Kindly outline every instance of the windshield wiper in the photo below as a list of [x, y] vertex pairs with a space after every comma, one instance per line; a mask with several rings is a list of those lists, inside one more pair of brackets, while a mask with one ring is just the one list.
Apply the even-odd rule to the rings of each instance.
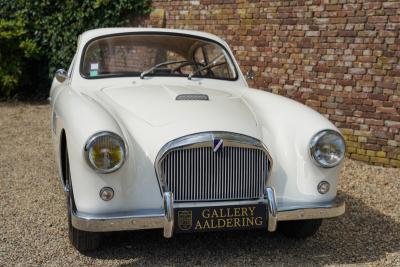
[[187, 62], [187, 60], [178, 60], [180, 61], [174, 60], [176, 61], [167, 61], [159, 63], [156, 65], [142, 72], [141, 71], [140, 78], [143, 79], [144, 79], [144, 76], [152, 72], [158, 68], [164, 66], [172, 64], [175, 64]]
[[212, 62], [207, 65], [203, 67], [193, 71], [188, 75], [188, 79], [191, 80], [194, 74], [195, 75], [197, 73], [209, 68], [213, 67], [218, 65], [220, 60], [224, 58], [224, 54], [221, 54], [215, 58]]

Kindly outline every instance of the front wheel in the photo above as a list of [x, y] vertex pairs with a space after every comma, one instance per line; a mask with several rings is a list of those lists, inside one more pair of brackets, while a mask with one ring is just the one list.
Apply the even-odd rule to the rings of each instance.
[[302, 239], [312, 236], [316, 233], [321, 225], [322, 221], [322, 219], [312, 219], [308, 220], [285, 221], [283, 221], [278, 223], [278, 230], [286, 236], [291, 238]]
[[69, 163], [68, 154], [66, 150], [66, 175], [67, 181], [66, 181], [68, 188], [67, 197], [68, 217], [69, 239], [71, 244], [79, 251], [87, 251], [97, 249], [100, 245], [101, 241], [101, 237], [100, 233], [94, 232], [89, 232], [80, 230], [73, 227], [71, 219], [71, 215], [74, 203], [74, 200], [71, 179]]

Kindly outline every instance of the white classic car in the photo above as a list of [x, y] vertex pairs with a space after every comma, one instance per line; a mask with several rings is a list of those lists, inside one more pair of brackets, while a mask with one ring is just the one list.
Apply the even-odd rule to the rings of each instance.
[[108, 28], [88, 31], [80, 35], [76, 53], [68, 72], [57, 70], [50, 92], [52, 111], [52, 129], [59, 172], [68, 202], [69, 235], [72, 245], [81, 251], [98, 248], [103, 232], [161, 228], [165, 238], [171, 238], [174, 233], [250, 229], [269, 231], [280, 230], [288, 236], [302, 238], [312, 235], [317, 231], [323, 218], [337, 217], [345, 212], [345, 203], [336, 197], [336, 186], [345, 151], [345, 143], [338, 129], [324, 117], [306, 106], [284, 97], [260, 90], [250, 89], [226, 42], [211, 34], [184, 30], [137, 28]]

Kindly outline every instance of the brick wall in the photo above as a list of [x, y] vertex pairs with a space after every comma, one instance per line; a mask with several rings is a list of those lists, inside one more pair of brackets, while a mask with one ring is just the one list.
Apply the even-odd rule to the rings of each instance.
[[358, 0], [298, 0], [288, 1], [270, 0], [264, 1], [220, 0], [169, 1], [153, 0], [154, 10], [150, 16], [136, 21], [135, 25], [158, 27], [192, 29], [213, 33], [225, 39], [231, 47], [244, 73], [251, 67], [256, 74], [251, 86], [289, 97], [306, 104], [323, 114], [341, 129], [346, 139], [348, 157], [380, 165], [400, 167], [400, 35], [400, 1]]

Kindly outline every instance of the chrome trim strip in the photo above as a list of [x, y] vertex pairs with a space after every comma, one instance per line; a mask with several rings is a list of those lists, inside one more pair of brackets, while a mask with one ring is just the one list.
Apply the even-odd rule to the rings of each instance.
[[265, 199], [257, 199], [255, 200], [238, 200], [240, 201], [235, 200], [221, 201], [201, 202], [174, 202], [174, 208], [184, 208], [203, 207], [208, 207], [223, 206], [244, 205], [255, 205], [261, 202], [266, 203]]

